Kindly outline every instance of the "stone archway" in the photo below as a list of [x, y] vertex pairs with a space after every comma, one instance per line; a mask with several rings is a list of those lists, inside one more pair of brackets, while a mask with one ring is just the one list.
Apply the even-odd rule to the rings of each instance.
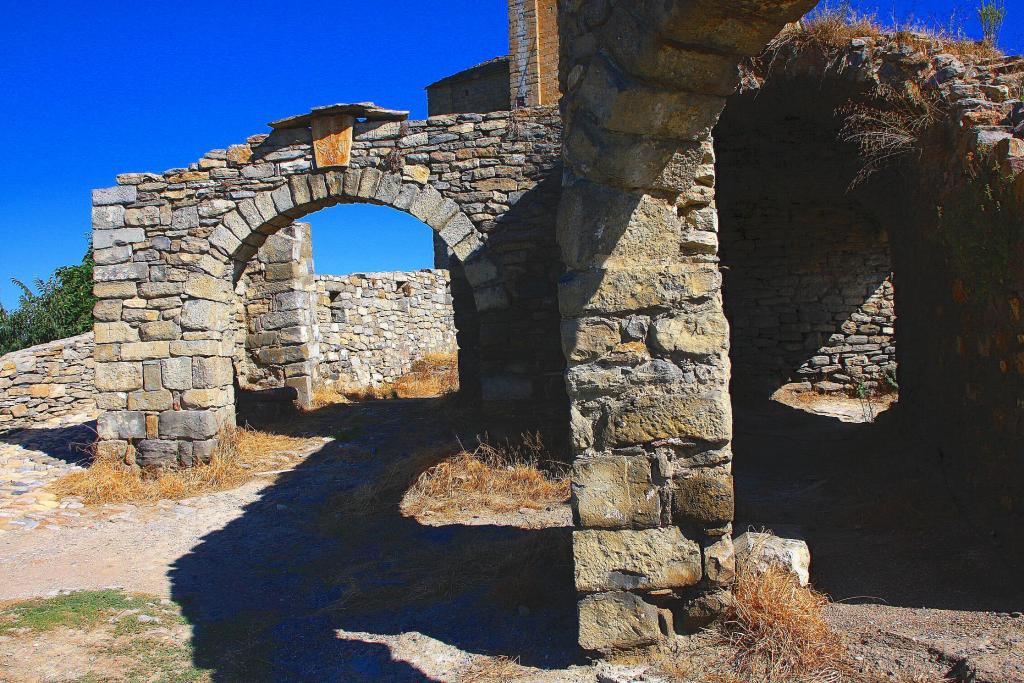
[[[210, 236], [210, 244], [229, 261], [233, 282], [237, 280], [247, 265], [272, 234], [300, 219], [322, 209], [341, 204], [370, 204], [390, 207], [415, 217], [435, 232], [436, 237], [447, 249], [468, 284], [469, 302], [458, 290], [454, 295], [461, 326], [476, 328], [479, 315], [501, 316], [508, 306], [508, 296], [499, 275], [499, 268], [488, 256], [476, 227], [455, 201], [447, 198], [431, 186], [404, 180], [401, 174], [370, 168], [310, 172], [289, 176], [287, 185], [259, 192], [238, 202], [231, 208], [222, 200], [209, 200], [198, 205], [198, 211], [212, 214], [226, 209]], [[317, 380], [317, 368], [312, 335], [296, 334], [285, 340], [278, 350], [292, 360], [285, 384], [296, 389], [300, 405], [310, 406], [313, 387]], [[310, 296], [302, 296], [300, 286], [296, 292], [282, 295], [285, 309], [276, 313], [277, 318], [288, 318], [276, 323], [287, 330], [313, 326], [314, 304]], [[472, 371], [480, 366], [473, 334], [460, 334], [461, 380], [469, 392], [478, 393], [479, 378]], [[285, 261], [284, 267], [294, 269], [294, 261]]]
[[141, 464], [188, 464], [209, 457], [216, 445], [218, 432], [233, 420], [233, 356], [237, 341], [231, 316], [233, 278], [271, 233], [320, 208], [343, 202], [375, 203], [406, 211], [431, 227], [458, 261], [457, 275], [473, 298], [477, 325], [471, 330], [480, 358], [469, 366], [478, 372], [479, 400], [524, 420], [524, 431], [543, 418], [558, 424], [561, 400], [552, 380], [562, 374], [555, 335], [554, 286], [557, 271], [551, 241], [556, 194], [549, 189], [548, 177], [557, 174], [557, 119], [550, 111], [438, 117], [425, 122], [404, 121], [404, 114], [355, 104], [363, 114], [353, 124], [350, 165], [318, 168], [315, 158], [311, 115], [275, 122], [272, 134], [251, 136], [246, 143], [211, 152], [193, 165], [159, 174], [121, 174], [116, 187], [94, 191], [93, 219], [96, 256], [96, 350], [100, 453], [125, 457], [133, 453]]
[[[559, 283], [574, 443], [574, 552], [582, 647], [598, 651], [649, 644], [676, 630], [702, 625], [719, 607], [713, 591], [733, 577], [729, 332], [722, 308], [712, 128], [739, 81], [739, 64], [756, 55], [789, 22], [813, 7], [814, 2], [763, 0], [587, 3], [562, 3], [562, 69], [566, 172], [558, 240], [569, 272]], [[998, 526], [1019, 554], [1019, 509], [1021, 460], [1007, 454], [1020, 451], [1020, 393], [1023, 353], [1009, 341], [1020, 331], [1020, 260], [1013, 266], [1002, 256], [1020, 253], [1023, 111], [1007, 97], [1024, 65], [1014, 58], [982, 59], [969, 66], [924, 37], [892, 35], [892, 45], [854, 39], [806, 70], [817, 83], [825, 75], [843, 81], [891, 80], [911, 93], [933, 91], [948, 109], [933, 130], [931, 167], [915, 175], [900, 213], [894, 270], [915, 273], [904, 281], [913, 303], [901, 312], [901, 390], [922, 399], [909, 427], [931, 443], [955, 481], [967, 482], [985, 524]], [[952, 376], [964, 392], [945, 391]], [[1003, 255], [984, 265], [982, 253]], [[912, 345], [919, 359], [904, 353]]]

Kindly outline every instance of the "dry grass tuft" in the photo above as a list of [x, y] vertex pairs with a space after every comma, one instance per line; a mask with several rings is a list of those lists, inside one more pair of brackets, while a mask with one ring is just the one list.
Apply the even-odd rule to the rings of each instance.
[[877, 91], [873, 102], [848, 105], [838, 112], [845, 117], [840, 138], [857, 146], [862, 165], [850, 186], [858, 185], [899, 158], [910, 156], [920, 158], [924, 152], [924, 137], [945, 115], [945, 106], [933, 93], [924, 93], [918, 87], [899, 92], [881, 86]]
[[385, 400], [399, 398], [433, 398], [456, 393], [459, 388], [458, 366], [457, 353], [444, 354], [436, 353], [427, 355], [413, 363], [410, 371], [392, 383], [366, 387], [353, 387], [336, 384], [322, 385], [314, 389], [313, 400], [313, 409], [356, 401]]
[[503, 683], [520, 678], [524, 673], [518, 658], [503, 657], [496, 657], [480, 658], [461, 673], [459, 679], [460, 683]]
[[423, 358], [414, 362], [410, 372], [399, 378], [394, 385], [395, 393], [401, 398], [419, 398], [443, 396], [457, 392], [459, 388], [458, 363], [457, 354], [428, 354]]
[[281, 468], [283, 454], [292, 453], [310, 446], [311, 440], [238, 428], [231, 428], [223, 431], [220, 438], [220, 446], [209, 462], [183, 469], [144, 469], [115, 457], [95, 458], [86, 470], [65, 475], [49, 488], [58, 497], [77, 496], [86, 504], [155, 502], [161, 500], [179, 500], [237, 487], [251, 480], [256, 474]]
[[827, 597], [808, 587], [801, 587], [790, 574], [781, 568], [771, 567], [765, 572], [742, 571], [738, 577], [732, 592], [734, 598], [714, 633], [720, 643], [732, 651], [731, 672], [737, 680], [764, 683], [787, 683], [798, 680], [807, 683], [830, 683], [847, 679], [842, 672], [846, 649], [840, 636], [828, 626], [822, 611], [828, 603]]
[[799, 21], [787, 25], [778, 36], [769, 43], [766, 52], [773, 55], [785, 48], [793, 47], [798, 53], [808, 49], [816, 49], [827, 55], [849, 46], [851, 40], [858, 38], [881, 38], [884, 32], [875, 15], [858, 12], [845, 3], [835, 5], [826, 1], [814, 11]]
[[516, 511], [522, 508], [540, 509], [553, 504], [560, 504], [569, 500], [570, 482], [564, 471], [542, 469], [552, 461], [539, 434], [525, 434], [519, 444], [505, 443], [496, 446], [484, 441], [472, 452], [462, 451], [423, 472], [411, 487], [403, 500], [402, 509], [407, 514], [484, 510], [500, 513]]
[[889, 38], [901, 46], [909, 46], [926, 53], [935, 49], [952, 54], [960, 59], [969, 61], [1002, 57], [1004, 53], [990, 40], [975, 40], [968, 37], [963, 29], [963, 18], [952, 14], [946, 26], [936, 26], [920, 22], [883, 26], [876, 14], [860, 12], [852, 7], [849, 2], [825, 2], [800, 21], [787, 25], [769, 45], [765, 53], [773, 58], [784, 48], [795, 48], [796, 52], [814, 49], [828, 56], [848, 47], [852, 39], [863, 38], [879, 40]]
[[314, 387], [312, 398], [312, 404], [311, 409], [316, 410], [333, 405], [350, 403], [351, 401], [340, 386], [336, 384], [324, 384]]

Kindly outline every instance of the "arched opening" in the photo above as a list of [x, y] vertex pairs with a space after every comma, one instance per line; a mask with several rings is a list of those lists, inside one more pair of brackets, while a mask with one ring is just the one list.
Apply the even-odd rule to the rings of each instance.
[[[896, 605], [961, 608], [996, 599], [973, 593], [973, 579], [935, 540], [934, 529], [942, 527], [944, 539], [996, 564], [999, 551], [977, 533], [968, 513], [951, 505], [962, 483], [948, 477], [928, 444], [936, 430], [933, 416], [957, 363], [928, 361], [955, 347], [943, 322], [950, 290], [941, 273], [951, 259], [948, 252], [936, 258], [933, 244], [943, 212], [960, 209], [942, 196], [941, 183], [925, 181], [944, 173], [953, 146], [938, 125], [918, 145], [919, 154], [888, 162], [872, 175], [862, 174], [868, 160], [848, 138], [850, 115], [879, 105], [872, 77], [856, 77], [811, 52], [779, 59], [762, 80], [731, 97], [715, 131], [724, 309], [731, 326], [732, 394], [735, 400], [736, 527], [769, 528], [783, 536], [806, 540], [814, 552], [815, 584], [839, 600], [870, 594]], [[903, 579], [911, 568], [930, 578], [910, 587]], [[916, 390], [924, 381], [934, 389], [930, 394]]]
[[[274, 405], [283, 406], [293, 394], [301, 407], [312, 408], [317, 392], [350, 393], [423, 393], [436, 383], [439, 393], [455, 389], [449, 375], [454, 368], [467, 395], [478, 395], [478, 315], [474, 292], [458, 254], [440, 233], [432, 232], [421, 216], [385, 205], [377, 198], [342, 196], [294, 206], [265, 223], [234, 251], [232, 271], [235, 296], [235, 384], [240, 423], [275, 414]], [[343, 273], [326, 272], [316, 267], [316, 254], [327, 255], [323, 263], [339, 265]], [[292, 221], [284, 228], [273, 225], [284, 216]], [[444, 379], [413, 374], [442, 372]], [[458, 210], [453, 208], [447, 220], [434, 220], [447, 225]]]
[[895, 296], [889, 234], [899, 219], [888, 209], [883, 187], [875, 181], [853, 186], [862, 162], [854, 145], [841, 141], [842, 117], [839, 110], [866, 90], [855, 84], [822, 84], [812, 78], [778, 76], [761, 86], [732, 96], [715, 132], [718, 173], [718, 200], [722, 262], [726, 271], [723, 286], [724, 308], [731, 324], [732, 396], [741, 403], [786, 394], [827, 394], [851, 398], [894, 392], [897, 387]]

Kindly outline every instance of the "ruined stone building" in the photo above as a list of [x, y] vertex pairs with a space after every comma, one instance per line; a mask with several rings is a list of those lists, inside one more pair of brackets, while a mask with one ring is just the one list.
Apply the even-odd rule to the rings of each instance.
[[[1024, 107], [1017, 98], [1024, 66], [1018, 59], [952, 53], [944, 43], [920, 36], [885, 34], [822, 47], [773, 38], [815, 4], [812, 0], [674, 0], [662, 2], [510, 0], [510, 54], [430, 86], [428, 120], [367, 104], [327, 106], [271, 123], [267, 130], [163, 173], [126, 173], [93, 194], [96, 305], [94, 376], [101, 455], [124, 456], [133, 449], [140, 464], [190, 465], [211, 455], [221, 429], [234, 420], [235, 382], [243, 372], [259, 385], [282, 380], [306, 400], [322, 374], [373, 378], [374, 349], [347, 348], [336, 297], [360, 297], [358, 282], [317, 279], [304, 268], [302, 243], [275, 241], [302, 233], [301, 218], [338, 203], [371, 203], [410, 213], [434, 230], [450, 274], [451, 322], [456, 330], [462, 390], [484, 414], [552, 435], [572, 452], [575, 570], [582, 648], [603, 651], [647, 644], [694, 626], [715, 607], [714, 590], [733, 579], [732, 397], [764, 396], [788, 381], [834, 389], [899, 381], [899, 418], [953, 482], [964, 509], [1016, 558], [1021, 549], [1024, 508]], [[917, 112], [928, 120], [899, 163], [872, 158], [866, 111], [890, 123]], [[421, 292], [440, 291], [441, 276], [422, 274]], [[431, 294], [411, 308], [442, 304]]]

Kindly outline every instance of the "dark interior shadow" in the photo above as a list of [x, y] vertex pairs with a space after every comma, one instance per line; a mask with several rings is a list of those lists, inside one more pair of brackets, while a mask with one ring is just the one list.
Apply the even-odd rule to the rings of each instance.
[[985, 529], [974, 528], [953, 500], [951, 482], [945, 481], [933, 456], [921, 451], [921, 445], [903, 434], [898, 407], [879, 416], [875, 423], [850, 424], [769, 401], [736, 406], [734, 469], [737, 505], [736, 534], [751, 528], [768, 528], [782, 536], [806, 539], [812, 553], [812, 576], [816, 586], [838, 601], [875, 602], [896, 606], [967, 610], [1010, 611], [1024, 607], [1024, 590], [1004, 555]]
[[741, 396], [769, 395], [783, 383], [801, 380], [798, 370], [814, 356], [829, 356], [819, 349], [837, 346], [829, 340], [836, 333], [864, 334], [852, 318], [893, 272], [888, 235], [900, 226], [899, 214], [887, 209], [894, 188], [876, 180], [851, 188], [851, 183], [864, 163], [854, 144], [840, 142], [842, 119], [835, 113], [865, 88], [862, 84], [842, 82], [825, 86], [812, 78], [778, 79], [753, 92], [740, 92], [731, 97], [715, 130], [717, 181], [716, 195], [720, 221], [720, 251], [724, 272], [723, 305], [731, 326], [732, 393]]
[[92, 457], [90, 448], [96, 437], [96, 420], [64, 427], [42, 428], [24, 428], [0, 433], [0, 442], [20, 446], [26, 449], [41, 452], [50, 457], [69, 464], [87, 466]]
[[204, 537], [191, 552], [177, 560], [171, 572], [172, 594], [193, 626], [194, 664], [213, 670], [216, 681], [434, 681], [413, 664], [395, 659], [389, 647], [374, 637], [415, 632], [470, 653], [518, 658], [522, 664], [544, 668], [566, 666], [576, 658], [576, 624], [569, 528], [530, 530], [489, 525], [430, 527], [400, 513], [399, 504], [411, 481], [452, 451], [453, 443], [430, 400], [401, 400], [328, 407], [315, 414], [310, 432], [337, 437], [263, 490], [238, 518]]

